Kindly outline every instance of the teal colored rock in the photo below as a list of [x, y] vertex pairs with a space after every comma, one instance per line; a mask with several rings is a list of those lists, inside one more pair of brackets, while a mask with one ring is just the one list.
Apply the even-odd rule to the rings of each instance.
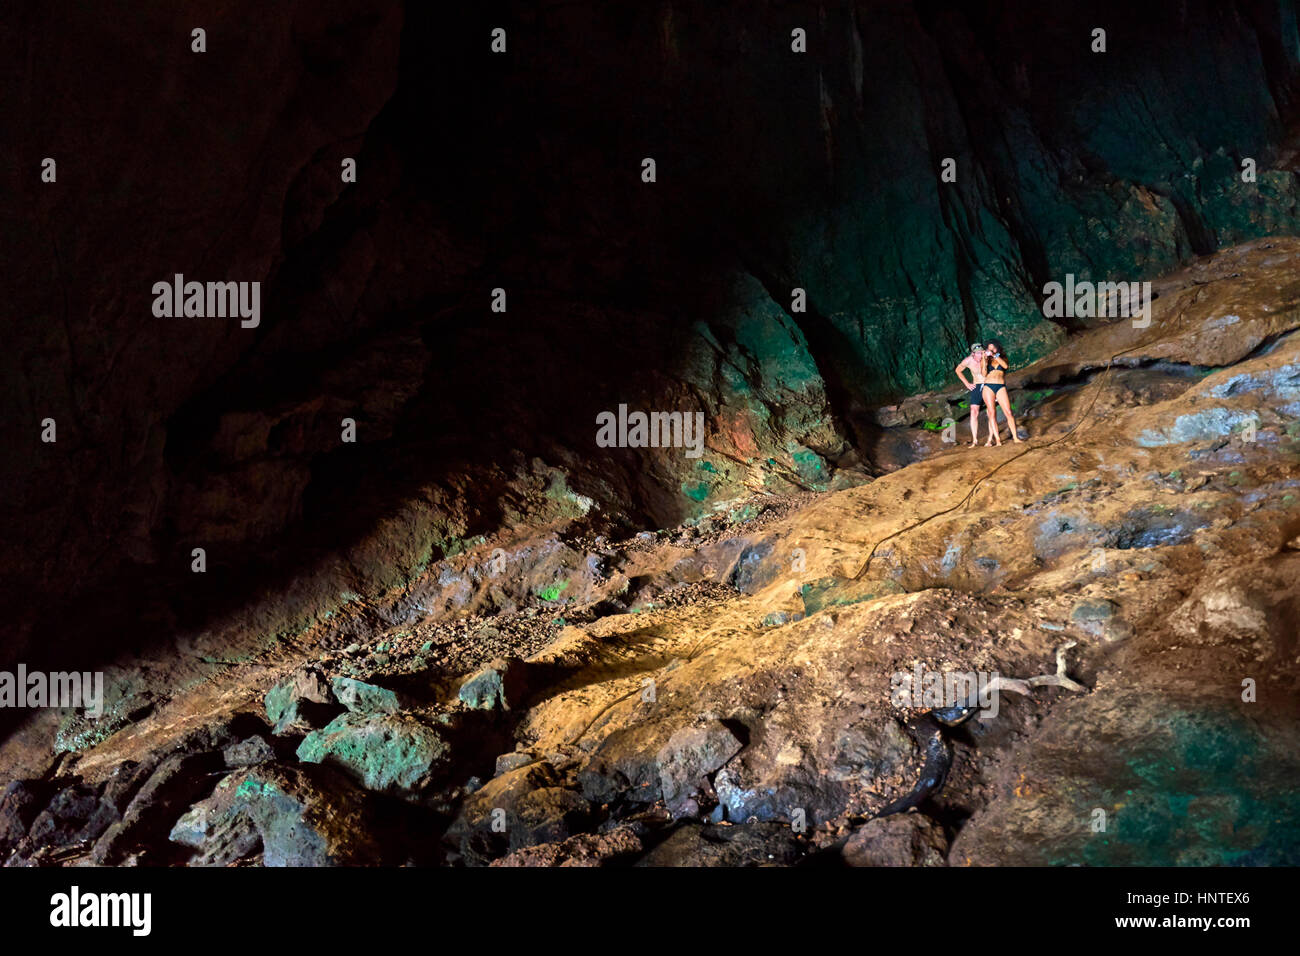
[[1108, 620], [1113, 616], [1117, 608], [1113, 601], [1102, 599], [1088, 599], [1077, 603], [1071, 613], [1071, 619], [1077, 623]]
[[272, 688], [265, 697], [265, 711], [269, 722], [274, 726], [279, 724], [284, 717], [296, 705], [291, 684], [286, 682]]
[[710, 491], [710, 485], [706, 482], [701, 481], [697, 482], [683, 482], [681, 486], [682, 493], [696, 502], [702, 502], [708, 498]]
[[519, 658], [495, 659], [462, 685], [458, 694], [459, 700], [468, 707], [475, 709], [510, 709], [512, 703], [518, 704], [525, 690], [524, 675], [527, 666]]
[[449, 748], [439, 732], [410, 716], [348, 713], [338, 717], [323, 729], [308, 734], [297, 750], [298, 759], [307, 763], [331, 763], [340, 767], [367, 789], [381, 791], [392, 789], [413, 790], [428, 780], [449, 756]]
[[391, 690], [348, 677], [339, 677], [332, 680], [332, 689], [337, 700], [351, 712], [364, 714], [381, 713], [394, 714], [400, 709], [397, 694]]
[[[1073, 846], [1057, 845], [1044, 848], [1047, 865], [1126, 866], [1296, 866], [1300, 861], [1300, 805], [1295, 798], [1294, 782], [1299, 768], [1294, 751], [1269, 739], [1251, 719], [1230, 712], [1168, 710], [1162, 716], [1159, 735], [1153, 739], [1125, 740], [1110, 748], [1107, 754], [1116, 774], [1103, 789], [1098, 780], [1087, 781], [1100, 805], [1124, 804], [1114, 815], [1107, 839], [1080, 839]], [[1093, 803], [1073, 811], [1087, 814]]]
[[803, 601], [805, 615], [812, 615], [828, 607], [849, 605], [876, 598], [904, 592], [902, 586], [890, 580], [874, 579], [855, 580], [847, 578], [828, 577], [804, 584], [800, 587], [800, 595]]
[[801, 448], [793, 452], [792, 457], [797, 472], [804, 481], [819, 490], [823, 489], [830, 476], [830, 469], [824, 458], [816, 452], [806, 448]]
[[273, 726], [273, 732], [278, 735], [293, 730], [306, 731], [328, 719], [328, 714], [323, 718], [319, 716], [321, 710], [334, 702], [332, 691], [322, 675], [313, 668], [303, 668], [287, 680], [273, 687], [266, 695], [264, 704], [268, 720]]
[[761, 509], [753, 504], [746, 504], [738, 508], [731, 509], [727, 515], [727, 523], [730, 525], [742, 524], [753, 519], [761, 513]]

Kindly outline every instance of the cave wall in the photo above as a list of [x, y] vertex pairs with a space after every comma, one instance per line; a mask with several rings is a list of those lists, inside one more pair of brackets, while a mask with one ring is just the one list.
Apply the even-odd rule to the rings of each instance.
[[[1298, 221], [1294, 170], [1272, 167], [1285, 130], [1297, 67], [1295, 16], [1291, 4], [1186, 4], [1058, 3], [1049, 10], [1020, 4], [915, 3], [771, 6], [765, 16], [707, 16], [664, 7], [656, 16], [666, 44], [671, 100], [692, 103], [674, 136], [683, 163], [707, 182], [705, 212], [743, 261], [782, 303], [796, 285], [810, 290], [810, 314], [800, 319], [820, 345], [818, 360], [848, 381], [852, 395], [878, 401], [943, 383], [971, 340], [997, 335], [1022, 361], [1037, 358], [1059, 342], [1064, 329], [1044, 320], [1039, 307], [1042, 283], [1071, 271], [1080, 278], [1132, 280], [1159, 273], [1194, 255], [1262, 234], [1294, 233]], [[789, 32], [798, 25], [808, 30], [809, 54], [791, 57]], [[1241, 182], [1241, 158], [1258, 160], [1258, 183]], [[1091, 52], [1091, 29], [1107, 29], [1106, 53]], [[939, 182], [941, 162], [956, 159], [956, 183]]]
[[[1041, 355], [1067, 331], [1041, 318], [1035, 293], [1049, 277], [1140, 278], [1228, 242], [1296, 229], [1295, 178], [1285, 159], [1299, 48], [1291, 2], [1053, 5], [900, 2], [842, 4], [501, 4], [449, 10], [433, 5], [335, 0], [274, 7], [242, 1], [207, 10], [18, 3], [4, 20], [1, 82], [12, 146], [3, 157], [3, 241], [11, 308], [4, 351], [7, 545], [0, 567], [15, 657], [53, 637], [122, 646], [203, 624], [213, 612], [294, 590], [277, 613], [251, 618], [269, 636], [301, 627], [344, 601], [402, 587], [436, 560], [503, 526], [580, 520], [623, 530], [698, 517], [753, 489], [826, 488], [869, 447], [869, 405], [941, 383], [970, 340], [1001, 335], [1018, 361]], [[640, 408], [702, 408], [710, 425], [704, 459], [594, 447], [594, 414], [623, 402]], [[262, 325], [152, 317], [151, 285], [180, 271], [190, 278], [263, 281]], [[195, 544], [208, 548], [210, 569], [201, 582], [188, 572]], [[342, 156], [358, 157], [359, 182], [345, 186], [337, 175]], [[509, 54], [487, 52], [491, 27], [508, 27]], [[339, 421], [357, 419], [358, 445], [339, 446]], [[1259, 183], [1240, 183], [1241, 157], [1259, 159]], [[1089, 31], [1107, 27], [1109, 52], [1089, 52]], [[59, 159], [57, 184], [39, 181], [42, 157]], [[58, 421], [58, 445], [38, 441], [44, 417]], [[957, 183], [937, 181], [944, 156], [957, 158]], [[793, 28], [808, 30], [808, 54], [790, 52]], [[509, 290], [506, 314], [487, 308], [495, 287]], [[189, 51], [194, 26], [208, 30], [208, 52]], [[657, 159], [658, 182], [640, 182], [643, 157]], [[808, 290], [807, 312], [790, 311], [793, 287]]]
[[[223, 377], [264, 338], [268, 325], [252, 331], [232, 322], [154, 319], [152, 284], [180, 272], [197, 279], [267, 279], [282, 255], [287, 198], [323, 209], [343, 187], [335, 177], [307, 196], [301, 178], [323, 151], [352, 149], [394, 87], [402, 17], [399, 3], [290, 3], [268, 16], [258, 3], [227, 4], [193, 12], [167, 5], [16, 3], [0, 19], [6, 148], [0, 160], [5, 202], [0, 210], [0, 246], [8, 305], [0, 363], [5, 392], [3, 423], [6, 546], [0, 559], [7, 650], [20, 655], [38, 630], [45, 641], [61, 644], [75, 609], [71, 595], [89, 596], [82, 613], [112, 621], [95, 639], [123, 642], [141, 621], [112, 613], [120, 573], [139, 591], [166, 556], [168, 502], [176, 480], [166, 461], [170, 416], [197, 395], [208, 393], [236, 405], [242, 398], [223, 385]], [[191, 53], [191, 29], [201, 26], [208, 32], [208, 52]], [[40, 442], [42, 420], [56, 421], [57, 444]], [[56, 159], [56, 183], [41, 182], [44, 157]]]

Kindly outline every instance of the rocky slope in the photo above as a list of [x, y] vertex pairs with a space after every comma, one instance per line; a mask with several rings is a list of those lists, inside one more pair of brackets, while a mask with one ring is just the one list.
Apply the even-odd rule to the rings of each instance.
[[[299, 632], [268, 641], [265, 609], [251, 603], [146, 661], [125, 659], [110, 672], [109, 714], [96, 724], [70, 714], [40, 714], [0, 745], [0, 848], [9, 863], [557, 865], [879, 865], [1300, 863], [1300, 808], [1292, 785], [1300, 766], [1296, 584], [1300, 571], [1300, 240], [1272, 238], [1228, 249], [1162, 278], [1148, 329], [1121, 322], [1086, 330], [1009, 380], [1029, 444], [970, 449], [922, 426], [943, 410], [964, 423], [964, 412], [941, 391], [880, 411], [894, 470], [842, 489], [739, 496], [669, 529], [620, 538], [595, 533], [563, 486], [538, 484], [550, 516], [474, 542], [393, 584], [381, 599], [357, 595]], [[896, 694], [898, 675], [927, 671], [1001, 675], [995, 717]]]

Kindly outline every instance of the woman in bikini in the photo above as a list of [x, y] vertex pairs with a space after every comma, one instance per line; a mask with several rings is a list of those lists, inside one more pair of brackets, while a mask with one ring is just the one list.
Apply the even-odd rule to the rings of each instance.
[[1010, 367], [999, 341], [990, 341], [984, 354], [983, 398], [987, 409], [991, 435], [985, 445], [1002, 444], [995, 411], [1000, 407], [1007, 422], [1014, 442], [1021, 443], [1005, 384], [1005, 371]]

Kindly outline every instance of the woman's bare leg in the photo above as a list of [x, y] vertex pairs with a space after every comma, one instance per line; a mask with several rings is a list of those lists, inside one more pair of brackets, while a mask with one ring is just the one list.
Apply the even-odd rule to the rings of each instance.
[[1010, 430], [1011, 437], [1015, 443], [1023, 443], [1019, 437], [1017, 424], [1011, 408], [1008, 389], [1003, 389], [999, 390], [997, 398], [998, 404], [1002, 409]]
[[989, 422], [990, 435], [988, 441], [985, 442], [986, 446], [997, 444], [999, 447], [1002, 443], [996, 418], [996, 411], [995, 402], [992, 389], [985, 389], [983, 393]]

